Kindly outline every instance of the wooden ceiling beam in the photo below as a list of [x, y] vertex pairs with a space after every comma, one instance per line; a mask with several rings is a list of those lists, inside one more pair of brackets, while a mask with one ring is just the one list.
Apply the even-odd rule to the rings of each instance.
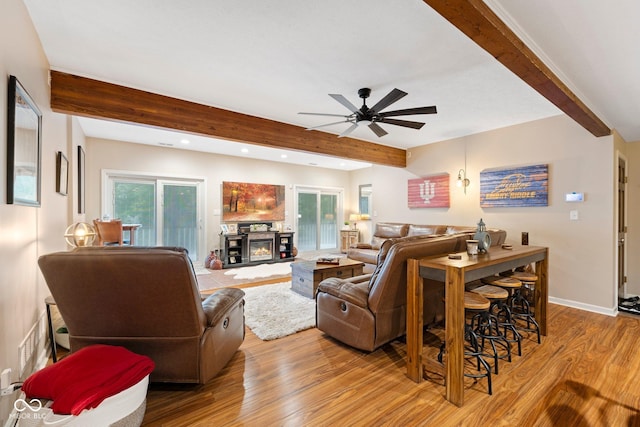
[[482, 0], [423, 0], [427, 4], [499, 61], [515, 74], [582, 126], [597, 137], [605, 136], [611, 134], [609, 127], [592, 112], [523, 42]]
[[346, 137], [340, 138], [333, 134], [317, 131], [309, 131], [301, 127], [191, 102], [52, 70], [51, 75], [51, 107], [53, 111], [73, 115], [131, 123], [170, 129], [227, 140], [289, 150], [293, 150], [396, 167], [406, 167], [406, 150]]

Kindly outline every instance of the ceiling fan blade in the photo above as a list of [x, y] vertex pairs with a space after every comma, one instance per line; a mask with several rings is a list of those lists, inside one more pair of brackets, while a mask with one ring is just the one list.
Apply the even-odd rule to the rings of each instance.
[[381, 137], [388, 134], [387, 132], [376, 123], [375, 122], [368, 125], [368, 127], [379, 137]]
[[405, 127], [416, 129], [421, 129], [425, 124], [426, 123], [411, 121], [394, 119], [390, 119], [384, 118], [380, 121], [382, 123], [395, 125]]
[[324, 127], [338, 124], [350, 122], [349, 120], [344, 120], [342, 121], [334, 122], [320, 125], [312, 127], [306, 128], [306, 130], [313, 130]]
[[340, 134], [338, 137], [344, 137], [350, 134], [354, 130], [358, 127], [357, 123], [353, 123], [350, 127]]
[[427, 107], [421, 107], [413, 108], [398, 110], [390, 111], [378, 114], [382, 117], [401, 116], [408, 115], [431, 114], [436, 114], [437, 110], [436, 106], [429, 106]]
[[331, 117], [343, 117], [345, 118], [349, 116], [345, 115], [338, 114], [320, 113], [312, 113], [304, 112], [300, 112], [297, 114], [306, 115], [324, 116]]
[[355, 113], [359, 111], [359, 109], [355, 106], [342, 95], [338, 94], [329, 94], [329, 95], [348, 109], [353, 113]]
[[407, 93], [396, 88], [395, 88], [379, 101], [372, 107], [369, 109], [378, 113], [385, 108], [395, 102], [407, 95]]

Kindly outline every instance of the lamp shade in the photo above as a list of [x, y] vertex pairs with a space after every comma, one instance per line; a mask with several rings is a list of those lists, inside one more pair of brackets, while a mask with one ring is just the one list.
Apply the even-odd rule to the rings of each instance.
[[350, 214], [349, 219], [349, 221], [357, 221], [361, 219], [359, 214]]
[[96, 236], [96, 232], [94, 227], [87, 223], [82, 222], [78, 222], [71, 225], [67, 228], [64, 235], [66, 242], [70, 245], [74, 247], [78, 247], [91, 246]]

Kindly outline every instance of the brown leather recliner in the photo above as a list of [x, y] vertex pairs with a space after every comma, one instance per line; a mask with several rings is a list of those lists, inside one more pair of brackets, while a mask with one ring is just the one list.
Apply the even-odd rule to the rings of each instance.
[[[473, 232], [455, 235], [435, 237], [417, 236], [385, 240], [380, 249], [374, 273], [347, 279], [330, 278], [320, 282], [316, 295], [316, 318], [317, 328], [333, 338], [358, 349], [372, 351], [406, 333], [407, 259], [412, 258], [417, 259], [435, 255], [466, 251], [466, 239], [472, 239]], [[425, 279], [423, 320], [425, 325], [441, 321], [444, 317], [444, 284]], [[504, 230], [491, 230], [492, 246], [501, 245], [507, 236]]]
[[241, 289], [225, 288], [217, 291], [203, 301], [200, 295], [195, 274], [186, 250], [178, 248], [104, 247], [86, 247], [67, 252], [57, 252], [40, 257], [38, 263], [68, 330], [71, 352], [97, 343], [122, 346], [136, 353], [149, 356], [156, 364], [149, 379], [154, 382], [204, 383], [215, 376], [230, 360], [244, 340], [244, 293]]

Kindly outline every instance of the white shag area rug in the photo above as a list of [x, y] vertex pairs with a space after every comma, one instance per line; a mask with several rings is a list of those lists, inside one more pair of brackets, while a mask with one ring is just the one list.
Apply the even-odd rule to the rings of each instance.
[[196, 275], [204, 275], [211, 274], [211, 272], [205, 268], [204, 267], [200, 267], [194, 266], [194, 271]]
[[315, 327], [315, 301], [298, 294], [291, 290], [291, 281], [281, 283], [245, 288], [241, 289], [245, 292], [245, 323], [257, 337], [265, 341], [277, 339], [297, 332]]
[[253, 279], [272, 276], [275, 275], [284, 275], [291, 274], [291, 262], [283, 262], [285, 263], [262, 264], [252, 266], [236, 268], [225, 271], [224, 275], [233, 275], [235, 279]]

